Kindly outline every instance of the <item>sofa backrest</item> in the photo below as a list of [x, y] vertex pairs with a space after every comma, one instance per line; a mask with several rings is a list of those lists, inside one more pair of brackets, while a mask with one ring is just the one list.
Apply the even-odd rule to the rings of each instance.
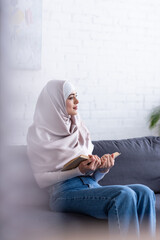
[[160, 192], [160, 137], [150, 136], [149, 137], [133, 138], [132, 139], [116, 140], [93, 141], [94, 149], [93, 153], [101, 157], [103, 155], [107, 153], [119, 152], [122, 154], [116, 158], [114, 167], [110, 171], [99, 183], [102, 185], [116, 185], [120, 184], [124, 185], [129, 184], [144, 184], [152, 189], [156, 193]]
[[[114, 167], [110, 171], [100, 182], [101, 185], [126, 184], [139, 183], [144, 184], [148, 186], [157, 193], [160, 192], [160, 137], [145, 137], [141, 138], [138, 138], [122, 140], [116, 140], [94, 141], [93, 143], [95, 147], [93, 153], [101, 157], [105, 153], [121, 152], [121, 155], [116, 159]], [[48, 205], [48, 191], [39, 188], [34, 178], [30, 164], [27, 155], [27, 151], [26, 146], [11, 146], [4, 150], [4, 154], [5, 153], [2, 161], [1, 162], [1, 184], [3, 192], [3, 197], [8, 201], [12, 203], [25, 205], [38, 206], [42, 206], [46, 209]]]

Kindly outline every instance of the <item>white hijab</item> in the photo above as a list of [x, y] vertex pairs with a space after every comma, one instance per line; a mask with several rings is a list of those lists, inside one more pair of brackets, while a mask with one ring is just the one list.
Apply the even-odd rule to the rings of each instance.
[[28, 153], [34, 173], [50, 171], [58, 171], [62, 169], [63, 165], [72, 159], [82, 154], [89, 155], [87, 154], [92, 154], [93, 148], [93, 144], [91, 143], [89, 131], [87, 129], [80, 118], [79, 114], [72, 116], [68, 115], [66, 108], [66, 100], [71, 93], [73, 93], [73, 86], [67, 81], [57, 80], [53, 80], [48, 82], [41, 92], [37, 102], [35, 111], [33, 124], [29, 128], [27, 137], [28, 149]]

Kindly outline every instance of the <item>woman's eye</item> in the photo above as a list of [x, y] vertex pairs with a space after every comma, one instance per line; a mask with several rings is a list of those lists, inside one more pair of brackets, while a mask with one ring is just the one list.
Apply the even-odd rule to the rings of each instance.
[[76, 95], [73, 97], [69, 97], [70, 101], [71, 100], [75, 98], [77, 98], [78, 95]]

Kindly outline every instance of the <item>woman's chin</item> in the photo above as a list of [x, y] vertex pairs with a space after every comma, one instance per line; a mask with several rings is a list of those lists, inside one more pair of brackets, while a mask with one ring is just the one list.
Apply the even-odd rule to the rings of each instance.
[[70, 115], [77, 115], [78, 113], [77, 109], [76, 111], [75, 109], [74, 112]]

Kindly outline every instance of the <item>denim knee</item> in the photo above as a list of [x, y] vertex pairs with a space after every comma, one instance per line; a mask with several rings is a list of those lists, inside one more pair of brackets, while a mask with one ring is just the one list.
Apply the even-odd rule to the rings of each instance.
[[134, 200], [132, 201], [136, 202], [136, 195], [135, 191], [130, 188], [127, 186], [122, 186], [120, 190], [120, 196], [124, 196], [122, 197], [126, 200], [125, 201], [128, 199], [129, 200]]
[[136, 185], [136, 189], [137, 193], [138, 193], [146, 197], [155, 199], [155, 195], [153, 191], [147, 186], [142, 184], [136, 184], [135, 187]]

